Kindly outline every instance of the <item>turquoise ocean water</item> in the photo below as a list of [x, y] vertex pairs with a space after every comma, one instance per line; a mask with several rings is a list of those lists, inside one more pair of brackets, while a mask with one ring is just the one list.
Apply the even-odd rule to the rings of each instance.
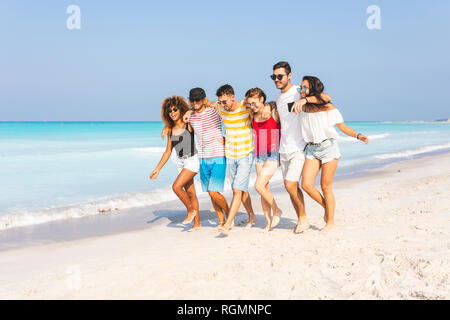
[[[175, 164], [171, 161], [163, 168], [157, 180], [149, 180], [148, 176], [158, 162], [165, 148], [165, 143], [159, 135], [164, 125], [160, 122], [0, 122], [0, 230], [13, 227], [36, 224], [59, 219], [65, 219], [98, 214], [102, 211], [113, 212], [117, 209], [144, 206], [171, 200], [176, 198], [171, 189], [171, 185], [177, 174]], [[337, 176], [343, 176], [358, 173], [396, 161], [407, 159], [435, 152], [450, 151], [450, 123], [396, 123], [374, 122], [346, 122], [356, 130], [369, 135], [371, 141], [368, 146], [344, 135], [338, 140], [343, 158], [338, 166]], [[281, 181], [281, 175], [279, 171], [273, 179]], [[197, 191], [201, 194], [201, 190], [197, 180]]]

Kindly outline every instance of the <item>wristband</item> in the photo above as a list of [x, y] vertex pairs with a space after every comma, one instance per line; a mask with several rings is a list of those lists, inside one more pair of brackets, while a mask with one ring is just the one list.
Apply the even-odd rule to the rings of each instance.
[[359, 136], [362, 134], [358, 133], [356, 137], [357, 140], [359, 140]]

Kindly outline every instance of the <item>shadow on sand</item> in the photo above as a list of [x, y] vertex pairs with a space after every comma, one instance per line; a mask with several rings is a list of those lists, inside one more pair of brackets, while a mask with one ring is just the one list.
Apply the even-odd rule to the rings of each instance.
[[[192, 227], [192, 223], [184, 226], [182, 223], [186, 216], [186, 210], [156, 210], [152, 212], [155, 215], [154, 219], [147, 221], [147, 224], [152, 224], [164, 218], [170, 220], [166, 227], [181, 229], [181, 231], [187, 231]], [[206, 227], [214, 228], [218, 226], [218, 219], [216, 214], [214, 211], [206, 210], [201, 210], [200, 213], [201, 224], [203, 228]], [[287, 218], [282, 216], [279, 223], [274, 230], [279, 229], [291, 230], [295, 228], [297, 224], [297, 219]], [[247, 224], [248, 216], [246, 212], [238, 212], [235, 218], [235, 227], [243, 227]], [[267, 223], [263, 214], [256, 214], [257, 223], [251, 228], [258, 228], [263, 229]], [[313, 225], [311, 225], [311, 230], [321, 230]]]

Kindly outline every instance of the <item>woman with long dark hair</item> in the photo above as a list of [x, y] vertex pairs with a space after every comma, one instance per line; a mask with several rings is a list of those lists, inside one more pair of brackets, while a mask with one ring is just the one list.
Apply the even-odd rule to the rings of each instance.
[[201, 228], [199, 213], [199, 205], [194, 184], [193, 178], [199, 171], [199, 161], [194, 141], [194, 132], [190, 125], [183, 121], [184, 114], [189, 110], [189, 106], [183, 97], [174, 95], [167, 98], [162, 101], [161, 116], [162, 120], [168, 129], [166, 150], [163, 154], [161, 159], [154, 171], [150, 175], [150, 179], [156, 179], [159, 173], [170, 157], [174, 148], [177, 155], [176, 162], [179, 174], [173, 184], [172, 189], [187, 209], [187, 216], [182, 224], [190, 224], [194, 219], [194, 226], [187, 231], [195, 231]]
[[[367, 144], [370, 140], [367, 136], [357, 132], [346, 125], [340, 112], [330, 103], [325, 103], [321, 98], [321, 94], [324, 89], [324, 85], [317, 77], [309, 76], [305, 76], [301, 84], [300, 91], [301, 99], [294, 106], [294, 112], [301, 112], [301, 128], [302, 134], [307, 144], [305, 148], [306, 154], [306, 158], [302, 173], [302, 189], [306, 192], [325, 209], [324, 220], [326, 224], [321, 232], [328, 232], [334, 225], [335, 198], [332, 189], [332, 184], [339, 160], [341, 156], [338, 145], [336, 140], [339, 136], [335, 129], [335, 125], [345, 134]], [[321, 169], [321, 187], [323, 195], [314, 187], [315, 179]], [[316, 104], [308, 103], [308, 97], [315, 97], [320, 103]]]

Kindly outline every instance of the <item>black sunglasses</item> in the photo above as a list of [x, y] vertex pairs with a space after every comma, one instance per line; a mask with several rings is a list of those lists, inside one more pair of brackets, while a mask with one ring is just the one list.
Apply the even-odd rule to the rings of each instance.
[[168, 109], [168, 113], [177, 112], [179, 109], [177, 107], [173, 107], [175, 108]]
[[197, 98], [190, 98], [189, 100], [192, 102], [199, 102], [203, 99]]
[[273, 74], [269, 77], [271, 77], [271, 79], [275, 81], [276, 79], [278, 80], [282, 80], [284, 76], [287, 76], [284, 74], [279, 74], [277, 75]]

